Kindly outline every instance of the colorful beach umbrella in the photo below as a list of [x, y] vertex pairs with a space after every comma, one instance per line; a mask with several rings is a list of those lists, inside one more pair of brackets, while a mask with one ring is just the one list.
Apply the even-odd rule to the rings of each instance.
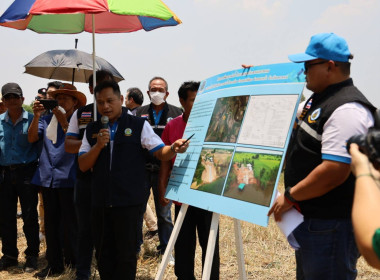
[[[136, 31], [142, 29], [146, 31], [150, 31], [157, 28], [167, 26], [175, 26], [181, 22], [173, 12], [160, 0], [52, 0], [15, 0], [0, 18], [0, 25], [21, 30], [29, 29], [38, 33], [70, 34], [83, 32], [108, 33], [123, 33]], [[95, 28], [92, 26], [95, 22]]]
[[160, 0], [50, 0], [15, 0], [0, 18], [0, 26], [8, 27], [22, 30], [29, 29], [38, 33], [69, 34], [84, 32], [91, 32], [93, 40], [93, 62], [94, 88], [96, 83], [95, 60], [95, 33], [118, 33], [133, 32], [142, 29], [146, 31], [150, 31], [160, 27], [173, 26], [180, 24], [181, 22], [173, 12]]

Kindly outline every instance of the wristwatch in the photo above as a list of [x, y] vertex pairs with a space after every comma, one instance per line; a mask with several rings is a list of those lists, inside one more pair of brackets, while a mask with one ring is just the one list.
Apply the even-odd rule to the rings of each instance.
[[291, 202], [294, 203], [298, 203], [298, 201], [291, 196], [290, 191], [291, 187], [287, 187], [285, 190], [284, 196]]

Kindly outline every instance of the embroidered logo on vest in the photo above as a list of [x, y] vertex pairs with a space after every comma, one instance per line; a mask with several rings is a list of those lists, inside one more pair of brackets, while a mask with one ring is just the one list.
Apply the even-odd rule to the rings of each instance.
[[316, 121], [319, 117], [321, 112], [321, 108], [319, 108], [315, 110], [310, 114], [312, 115], [309, 115], [308, 120], [309, 123], [315, 123]]
[[126, 128], [124, 132], [124, 135], [127, 136], [131, 136], [132, 134], [132, 129], [128, 128]]

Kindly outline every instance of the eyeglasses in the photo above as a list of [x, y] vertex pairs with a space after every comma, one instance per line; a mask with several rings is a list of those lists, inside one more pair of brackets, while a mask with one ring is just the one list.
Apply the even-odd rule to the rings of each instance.
[[14, 94], [8, 94], [4, 96], [3, 97], [4, 100], [16, 99], [20, 99], [21, 97], [21, 96]]
[[330, 61], [324, 60], [326, 61], [322, 61], [313, 63], [306, 64], [308, 63], [304, 63], [304, 68], [305, 68], [304, 72], [306, 75], [311, 66], [322, 64], [329, 62]]

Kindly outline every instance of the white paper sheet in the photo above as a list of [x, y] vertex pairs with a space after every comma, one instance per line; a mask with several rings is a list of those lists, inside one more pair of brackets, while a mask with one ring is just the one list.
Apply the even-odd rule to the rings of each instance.
[[[304, 220], [304, 218], [302, 214], [292, 207], [290, 210], [286, 212], [282, 215], [282, 219], [280, 222], [276, 222], [282, 233], [284, 234], [288, 241], [290, 245], [291, 246], [296, 250], [300, 248], [300, 246], [294, 237], [292, 233]], [[277, 197], [281, 194], [278, 192]]]

